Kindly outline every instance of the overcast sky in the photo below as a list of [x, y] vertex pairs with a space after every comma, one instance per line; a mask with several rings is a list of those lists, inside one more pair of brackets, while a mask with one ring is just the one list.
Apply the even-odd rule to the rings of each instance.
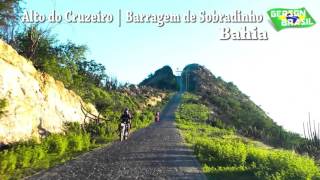
[[179, 69], [190, 63], [198, 63], [207, 67], [217, 76], [221, 76], [224, 80], [233, 82], [257, 104], [261, 106], [275, 121], [286, 129], [296, 132], [303, 132], [302, 122], [308, 120], [308, 112], [311, 112], [312, 119], [320, 121], [319, 103], [320, 99], [320, 88], [319, 79], [320, 75], [319, 52], [320, 33], [318, 24], [311, 28], [299, 29], [288, 29], [276, 32], [270, 24], [267, 11], [272, 8], [296, 8], [305, 7], [316, 21], [320, 21], [320, 2], [316, 0], [303, 1], [299, 0], [270, 0], [266, 1], [246, 0], [230, 0], [226, 1], [198, 0], [184, 1], [161, 0], [157, 2], [148, 0], [134, 1], [100, 1], [96, 0], [88, 1], [71, 0], [67, 1], [59, 0], [28, 0], [25, 5], [27, 10], [35, 10], [46, 15], [55, 9], [62, 14], [71, 10], [76, 13], [96, 13], [100, 11], [107, 13], [113, 13], [117, 19], [117, 14], [120, 8], [124, 14], [128, 11], [140, 13], [178, 13], [183, 14], [189, 10], [199, 12], [203, 10], [210, 12], [216, 10], [220, 13], [230, 14], [236, 10], [240, 10], [244, 13], [249, 13], [252, 9], [257, 14], [264, 14], [264, 21], [260, 24], [248, 24], [249, 29], [256, 26], [262, 31], [268, 31], [269, 41], [220, 41], [221, 29], [225, 27], [230, 27], [236, 31], [246, 24], [168, 24], [161, 28], [153, 24], [127, 24], [123, 22], [121, 29], [116, 22], [109, 24], [68, 24], [50, 25], [61, 41], [70, 40], [79, 44], [86, 44], [90, 50], [88, 57], [93, 59], [105, 65], [108, 73], [117, 77], [121, 82], [139, 83], [152, 72], [165, 65], [170, 65], [174, 70]]

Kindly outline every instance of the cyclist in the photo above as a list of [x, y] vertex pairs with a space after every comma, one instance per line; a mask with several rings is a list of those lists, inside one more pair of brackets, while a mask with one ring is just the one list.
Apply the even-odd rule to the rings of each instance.
[[128, 124], [128, 134], [130, 133], [131, 123], [132, 116], [130, 112], [129, 113], [129, 108], [125, 108], [124, 112], [123, 113], [120, 118], [122, 124], [123, 123]]

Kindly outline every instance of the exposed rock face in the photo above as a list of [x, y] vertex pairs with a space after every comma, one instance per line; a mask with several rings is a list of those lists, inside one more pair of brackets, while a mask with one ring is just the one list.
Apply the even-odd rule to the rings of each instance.
[[38, 72], [34, 67], [31, 62], [21, 56], [10, 46], [0, 40], [0, 99], [5, 99], [8, 103], [7, 107], [5, 108], [6, 112], [0, 119], [0, 144], [6, 144], [17, 141], [30, 139], [32, 137], [39, 138], [39, 129], [44, 129], [50, 132], [55, 133], [62, 131], [64, 122], [83, 122], [85, 117], [81, 110], [81, 103], [94, 114], [98, 112], [92, 104], [85, 104], [79, 96], [72, 91], [66, 89], [63, 84], [47, 74]]
[[159, 96], [155, 97], [151, 97], [147, 99], [146, 104], [148, 106], [156, 106], [159, 102], [163, 101], [161, 100], [166, 96]]

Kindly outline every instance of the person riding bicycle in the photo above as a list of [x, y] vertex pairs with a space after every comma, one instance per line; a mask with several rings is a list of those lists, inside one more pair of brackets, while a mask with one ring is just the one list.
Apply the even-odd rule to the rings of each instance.
[[155, 122], [159, 122], [160, 120], [160, 112], [158, 110], [155, 115]]
[[123, 123], [128, 124], [128, 134], [129, 134], [131, 126], [131, 121], [132, 117], [131, 113], [130, 113], [128, 108], [125, 108], [124, 112], [123, 113], [120, 118], [122, 124]]

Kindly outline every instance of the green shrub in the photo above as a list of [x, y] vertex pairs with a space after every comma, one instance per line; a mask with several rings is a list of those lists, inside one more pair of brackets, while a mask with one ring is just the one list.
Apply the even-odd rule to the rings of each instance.
[[45, 145], [48, 153], [57, 153], [58, 155], [62, 155], [66, 150], [68, 146], [67, 138], [60, 134], [53, 134], [49, 136], [45, 139]]
[[45, 149], [42, 145], [34, 145], [32, 151], [33, 151], [32, 155], [31, 164], [34, 165], [38, 163], [44, 159], [46, 157], [47, 153]]
[[82, 150], [83, 148], [83, 142], [82, 135], [80, 134], [71, 133], [73, 134], [68, 134], [68, 149], [71, 151], [77, 152]]
[[90, 134], [86, 133], [85, 133], [83, 134], [82, 135], [82, 143], [83, 141], [82, 147], [83, 145], [82, 149], [86, 151], [89, 150], [91, 143], [91, 139]]
[[23, 146], [18, 146], [16, 150], [15, 151], [17, 154], [17, 163], [18, 161], [17, 165], [18, 167], [25, 168], [30, 167], [32, 158], [33, 158], [33, 151], [32, 147], [28, 146], [21, 145]]
[[154, 113], [151, 111], [147, 111], [146, 114], [146, 121], [151, 121], [155, 119]]
[[4, 151], [0, 153], [0, 170], [1, 174], [4, 174], [6, 172], [13, 172], [11, 171], [15, 170], [17, 162], [17, 157], [14, 151], [12, 151], [4, 150]]
[[91, 139], [90, 134], [86, 133], [79, 134], [71, 133], [67, 135], [68, 143], [68, 150], [72, 152], [77, 152], [89, 149], [91, 144], [90, 141]]
[[78, 134], [82, 133], [82, 129], [80, 124], [78, 123], [80, 122], [66, 122], [64, 123], [64, 127], [66, 131], [66, 132], [70, 132]]
[[90, 122], [90, 123], [86, 125], [86, 131], [92, 135], [94, 137], [102, 136], [102, 137], [106, 135], [108, 127], [107, 123], [105, 122], [100, 123], [98, 124], [94, 122]]
[[248, 157], [247, 162], [252, 164], [253, 163], [256, 168], [255, 173], [258, 177], [268, 179], [298, 179], [296, 180], [303, 179], [310, 179], [318, 173], [318, 169], [314, 161], [307, 157], [301, 156], [293, 152], [281, 150], [264, 150], [252, 147], [248, 148]]
[[209, 111], [207, 107], [203, 105], [195, 104], [183, 104], [179, 107], [178, 112], [180, 116], [178, 117], [181, 119], [183, 119], [197, 121], [204, 121], [208, 120], [209, 116]]
[[9, 150], [6, 150], [0, 153], [0, 174], [10, 173], [11, 172], [17, 168], [17, 169], [22, 168], [28, 168], [34, 166], [46, 157], [46, 153], [44, 149], [41, 145], [32, 144], [28, 143], [23, 143], [25, 144], [21, 144], [16, 147]]
[[118, 121], [113, 121], [107, 122], [106, 133], [105, 138], [109, 139], [109, 141], [112, 140], [114, 140], [116, 136], [117, 138], [118, 136], [118, 131], [119, 121], [117, 120]]
[[221, 129], [229, 128], [228, 127], [223, 121], [218, 118], [215, 118], [212, 122], [211, 120], [211, 125]]
[[198, 140], [195, 145], [194, 150], [195, 148], [195, 153], [200, 157], [200, 161], [202, 161], [209, 165], [216, 166], [237, 166], [244, 165], [247, 156], [246, 149], [245, 145], [241, 142], [226, 140], [220, 140], [216, 139], [212, 140], [202, 139], [204, 140]]
[[258, 180], [248, 167], [244, 166], [234, 166], [220, 167], [222, 166], [216, 167], [212, 167], [205, 165], [204, 164], [203, 171], [208, 177], [208, 179], [223, 180]]
[[182, 104], [176, 113], [177, 125], [181, 132], [186, 142], [190, 143], [194, 148], [194, 153], [203, 165], [203, 169], [209, 178], [218, 179], [245, 179], [300, 180], [320, 179], [320, 173], [315, 161], [306, 156], [302, 156], [290, 151], [271, 149], [267, 149], [252, 143], [248, 143], [249, 140], [235, 134], [235, 130], [220, 129], [220, 128], [213, 127], [200, 121], [201, 113], [197, 112], [191, 112], [191, 107], [197, 105], [193, 104], [188, 107], [188, 104]]
[[191, 93], [186, 92], [186, 94], [185, 92], [181, 98], [181, 103], [186, 104], [195, 104], [199, 103], [200, 96], [197, 96]]
[[147, 110], [142, 113], [137, 113], [134, 117], [132, 121], [132, 128], [136, 129], [143, 128], [147, 126], [152, 122], [153, 122], [154, 118], [154, 114], [149, 110]]

